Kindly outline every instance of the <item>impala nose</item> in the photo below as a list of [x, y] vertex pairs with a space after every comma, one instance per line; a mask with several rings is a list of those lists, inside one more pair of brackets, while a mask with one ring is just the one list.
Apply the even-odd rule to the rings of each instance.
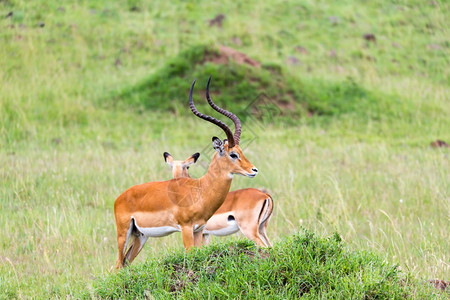
[[252, 171], [256, 173], [258, 172], [258, 169], [256, 168], [252, 168]]

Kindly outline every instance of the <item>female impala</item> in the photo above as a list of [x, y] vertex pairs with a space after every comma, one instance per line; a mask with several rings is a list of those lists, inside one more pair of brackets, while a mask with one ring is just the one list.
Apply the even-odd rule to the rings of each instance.
[[[272, 246], [266, 234], [266, 229], [273, 210], [273, 201], [270, 195], [260, 190], [252, 188], [248, 188], [229, 192], [223, 204], [207, 222], [206, 226], [203, 232], [204, 242], [209, 242], [209, 235], [225, 236], [233, 234], [240, 231], [248, 238], [254, 241], [260, 246]], [[196, 162], [200, 154], [196, 153], [184, 161], [177, 161], [168, 153], [164, 151], [164, 158], [166, 162], [172, 169], [173, 178], [189, 177], [188, 167]]]
[[186, 249], [201, 245], [202, 233], [206, 222], [223, 203], [228, 193], [234, 173], [253, 178], [257, 175], [258, 170], [246, 159], [239, 146], [241, 124], [238, 118], [233, 114], [229, 113], [235, 125], [235, 136], [226, 124], [212, 117], [204, 115], [197, 111], [192, 98], [193, 89], [195, 84], [195, 79], [190, 90], [189, 98], [190, 108], [195, 115], [220, 127], [226, 134], [228, 141], [224, 143], [218, 137], [213, 137], [213, 146], [216, 151], [206, 174], [199, 179], [181, 178], [158, 182], [151, 182], [133, 186], [120, 195], [115, 201], [114, 210], [117, 230], [118, 252], [117, 268], [121, 268], [127, 263], [131, 263], [141, 250], [149, 237], [159, 237], [181, 231], [184, 245]]

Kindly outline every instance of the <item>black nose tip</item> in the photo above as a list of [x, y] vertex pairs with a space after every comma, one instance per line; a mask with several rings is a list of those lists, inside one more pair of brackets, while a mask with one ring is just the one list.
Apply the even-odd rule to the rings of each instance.
[[252, 168], [253, 173], [254, 172], [258, 172], [258, 169], [256, 168]]

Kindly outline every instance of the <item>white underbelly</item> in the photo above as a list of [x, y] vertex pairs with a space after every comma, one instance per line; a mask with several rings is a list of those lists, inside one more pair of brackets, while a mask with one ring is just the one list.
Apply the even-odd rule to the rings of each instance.
[[175, 232], [180, 232], [181, 230], [180, 226], [174, 227], [170, 226], [152, 227], [140, 227], [136, 222], [135, 225], [140, 233], [144, 235], [146, 237], [161, 237], [169, 235]]
[[[181, 227], [180, 225], [176, 225], [176, 227], [171, 226], [149, 227], [140, 227], [135, 221], [135, 225], [139, 232], [145, 236], [146, 237], [161, 237], [169, 235], [175, 232], [181, 232]], [[193, 227], [194, 232], [200, 231], [200, 230], [204, 228], [205, 225], [200, 226], [196, 223]]]
[[179, 232], [182, 230], [181, 229], [169, 226], [163, 226], [161, 227], [151, 227], [147, 228], [143, 227], [138, 227], [138, 229], [144, 236], [149, 237], [161, 237], [169, 235], [175, 232]]
[[219, 236], [225, 236], [233, 234], [239, 231], [239, 227], [236, 222], [237, 221], [233, 220], [227, 222], [227, 226], [214, 230], [206, 230], [206, 229], [202, 232], [205, 234], [207, 234]]

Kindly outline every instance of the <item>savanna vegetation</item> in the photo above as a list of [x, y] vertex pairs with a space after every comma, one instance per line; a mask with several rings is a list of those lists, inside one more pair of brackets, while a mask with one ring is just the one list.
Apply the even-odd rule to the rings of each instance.
[[399, 272], [397, 266], [387, 263], [372, 253], [363, 251], [353, 252], [344, 249], [338, 234], [326, 239], [320, 238], [308, 232], [285, 238], [270, 249], [257, 249], [251, 241], [237, 241], [219, 244], [186, 254], [179, 251], [129, 268], [98, 281], [94, 285], [94, 296], [112, 299], [121, 297], [131, 299], [143, 297], [166, 299], [173, 298], [196, 299], [225, 298], [266, 299], [276, 298], [281, 299], [297, 299], [301, 297], [312, 299], [324, 298], [329, 299], [364, 299], [387, 298], [391, 299], [418, 298], [427, 298], [432, 292], [432, 287], [424, 288], [414, 279]]
[[[40, 1], [2, 0], [0, 8], [0, 298], [99, 297], [208, 297], [200, 292], [206, 289], [218, 297], [274, 297], [311, 296], [346, 297], [339, 290], [347, 290], [354, 297], [447, 297], [444, 292], [428, 288], [427, 279], [450, 279], [448, 230], [450, 183], [449, 147], [430, 147], [434, 140], [450, 141], [449, 62], [449, 4], [444, 1], [338, 1], [262, 2], [150, 1]], [[191, 80], [197, 78], [195, 99], [201, 112], [219, 116], [205, 105], [204, 88], [210, 74], [214, 102], [236, 112], [243, 120], [242, 144], [247, 157], [260, 171], [256, 178], [234, 177], [232, 188], [261, 187], [269, 189], [275, 201], [275, 210], [267, 232], [276, 245], [270, 250], [258, 250], [240, 236], [214, 239], [213, 246], [184, 255], [180, 234], [150, 241], [129, 270], [111, 274], [117, 256], [113, 207], [114, 199], [128, 187], [143, 182], [168, 179], [172, 176], [161, 155], [166, 150], [179, 160], [195, 152], [202, 152], [197, 166], [191, 168], [192, 177], [202, 176], [212, 154], [211, 135], [223, 136], [219, 128], [193, 117], [186, 103]], [[241, 63], [231, 59], [224, 61], [221, 46], [232, 47], [258, 63]]]

